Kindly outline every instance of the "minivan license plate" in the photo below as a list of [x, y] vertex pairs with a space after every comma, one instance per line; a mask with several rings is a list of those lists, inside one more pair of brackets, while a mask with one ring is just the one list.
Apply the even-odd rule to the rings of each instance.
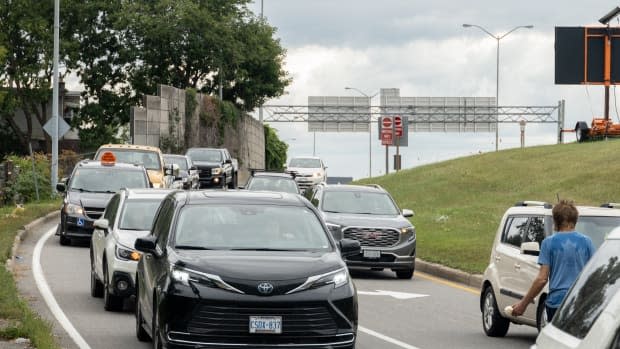
[[266, 333], [271, 334], [282, 334], [282, 316], [250, 316], [249, 325], [249, 333], [258, 333], [262, 334]]
[[374, 250], [364, 250], [363, 253], [364, 258], [379, 259], [380, 257], [380, 251]]

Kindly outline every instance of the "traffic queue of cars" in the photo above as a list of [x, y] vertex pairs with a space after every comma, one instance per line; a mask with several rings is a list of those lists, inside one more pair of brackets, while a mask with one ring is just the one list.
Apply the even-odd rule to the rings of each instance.
[[[409, 210], [400, 210], [386, 192], [376, 187], [349, 186], [354, 199], [367, 190], [387, 196], [388, 203], [379, 200], [382, 205], [363, 208], [364, 214], [377, 214], [377, 221], [390, 230], [350, 231], [342, 222], [342, 234], [337, 234], [325, 221], [325, 211], [302, 196], [294, 173], [254, 171], [243, 190], [192, 190], [198, 170], [186, 156], [162, 154], [163, 180], [157, 189], [143, 163], [122, 163], [115, 156], [138, 149], [110, 150], [110, 146], [95, 160], [84, 160], [77, 165], [71, 175], [56, 186], [65, 196], [58, 232], [63, 245], [77, 238], [90, 241], [90, 296], [103, 298], [104, 310], [121, 311], [129, 298], [135, 298], [136, 335], [139, 341], [152, 340], [155, 348], [236, 347], [355, 348], [358, 315], [356, 290], [347, 270], [356, 260], [359, 266], [377, 268], [361, 262], [374, 260], [389, 268], [396, 268], [390, 247], [400, 241], [407, 242], [406, 270], [412, 273], [415, 254], [415, 231], [404, 217], [413, 215]], [[399, 223], [390, 226], [388, 216]], [[368, 245], [379, 254], [366, 251]], [[329, 200], [317, 197], [320, 202]]]

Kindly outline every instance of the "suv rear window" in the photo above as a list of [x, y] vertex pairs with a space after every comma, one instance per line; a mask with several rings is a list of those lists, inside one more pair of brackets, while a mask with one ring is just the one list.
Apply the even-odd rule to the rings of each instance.
[[577, 338], [583, 339], [588, 333], [597, 318], [613, 297], [620, 289], [620, 285], [617, 281], [620, 276], [620, 261], [618, 255], [620, 248], [620, 240], [609, 240], [601, 247], [586, 266], [568, 293], [564, 301], [552, 321], [553, 325]]

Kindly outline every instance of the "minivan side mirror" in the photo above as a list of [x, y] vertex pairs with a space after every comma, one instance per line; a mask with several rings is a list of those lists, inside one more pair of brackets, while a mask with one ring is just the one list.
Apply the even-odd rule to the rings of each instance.
[[536, 256], [538, 256], [540, 252], [540, 247], [538, 242], [525, 242], [523, 243], [522, 243], [520, 248], [521, 254]]
[[341, 255], [344, 257], [352, 256], [361, 253], [361, 245], [359, 241], [345, 238], [346, 239], [341, 239], [339, 242]]
[[149, 253], [159, 257], [159, 253], [157, 252], [156, 243], [156, 237], [151, 235], [148, 236], [136, 239], [134, 246], [135, 249], [139, 251], [145, 253]]
[[406, 217], [413, 217], [414, 215], [414, 211], [413, 211], [409, 209], [403, 209], [402, 212], [403, 216]]

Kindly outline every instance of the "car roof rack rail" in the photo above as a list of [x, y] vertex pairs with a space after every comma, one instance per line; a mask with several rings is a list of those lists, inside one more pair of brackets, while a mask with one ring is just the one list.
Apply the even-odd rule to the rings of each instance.
[[541, 206], [545, 208], [552, 208], [552, 205], [549, 203], [542, 201], [538, 201], [527, 200], [523, 201], [516, 202], [514, 206], [526, 207], [533, 206]]
[[600, 205], [600, 207], [609, 208], [620, 208], [620, 203], [610, 202], [606, 203], [604, 203]]

